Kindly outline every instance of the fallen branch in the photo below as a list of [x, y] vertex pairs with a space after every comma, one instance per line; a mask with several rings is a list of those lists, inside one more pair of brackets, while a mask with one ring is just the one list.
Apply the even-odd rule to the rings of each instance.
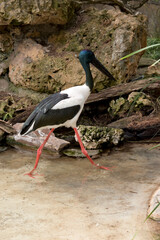
[[106, 126], [110, 127], [126, 129], [132, 131], [140, 131], [148, 129], [155, 128], [157, 129], [160, 128], [160, 113], [155, 113], [157, 114], [151, 114], [147, 116], [143, 116], [140, 114], [135, 115], [123, 118], [109, 124]]
[[160, 95], [160, 79], [156, 78], [148, 78], [150, 79], [145, 79], [127, 83], [122, 84], [105, 89], [98, 93], [92, 93], [86, 102], [86, 104], [94, 103], [97, 102], [110, 99], [111, 98], [113, 98], [128, 94], [134, 91], [142, 91], [148, 93], [148, 92], [155, 97]]

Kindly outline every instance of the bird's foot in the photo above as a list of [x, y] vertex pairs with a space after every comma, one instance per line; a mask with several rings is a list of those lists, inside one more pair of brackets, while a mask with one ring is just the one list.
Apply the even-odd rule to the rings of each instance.
[[34, 177], [32, 172], [30, 172], [23, 175], [27, 175], [32, 178], [36, 178]]
[[43, 174], [33, 173], [34, 171], [34, 169], [30, 172], [23, 175], [27, 175], [32, 178], [35, 178], [35, 176], [43, 176]]
[[114, 167], [115, 166], [111, 167], [107, 167], [101, 166], [98, 164], [96, 164], [96, 167], [101, 169], [108, 170], [112, 171], [112, 170]]

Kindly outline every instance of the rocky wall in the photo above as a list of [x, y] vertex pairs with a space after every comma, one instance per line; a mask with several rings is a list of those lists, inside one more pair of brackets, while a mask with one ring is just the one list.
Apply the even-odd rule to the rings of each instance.
[[46, 0], [25, 1], [21, 0], [9, 0], [0, 2], [0, 73], [2, 77], [7, 76], [14, 85], [39, 92], [52, 93], [78, 84], [83, 84], [85, 80], [84, 72], [78, 60], [75, 56], [80, 50], [88, 48], [95, 52], [97, 57], [116, 78], [116, 82], [112, 82], [106, 77], [93, 68], [92, 69], [94, 80], [94, 91], [99, 91], [109, 86], [125, 82], [132, 78], [136, 72], [138, 64], [141, 54], [136, 55], [124, 61], [118, 61], [121, 57], [146, 45], [146, 17], [140, 14], [134, 16], [120, 11], [119, 8], [107, 5], [100, 5], [96, 4], [88, 5], [78, 5], [71, 1], [67, 0], [56, 1]]
[[58, 24], [65, 24], [72, 18], [75, 9], [74, 4], [75, 6], [74, 1], [66, 0], [12, 0], [6, 0], [4, 1], [2, 0], [0, 4], [0, 25], [9, 25], [14, 24], [12, 25], [32, 24], [30, 25], [39, 24], [49, 23]]

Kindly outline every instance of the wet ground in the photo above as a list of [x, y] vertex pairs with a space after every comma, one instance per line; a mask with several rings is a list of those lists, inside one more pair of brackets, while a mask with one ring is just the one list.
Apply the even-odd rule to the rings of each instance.
[[33, 179], [23, 175], [33, 168], [35, 157], [36, 152], [32, 153], [22, 152], [13, 149], [0, 153], [0, 235], [3, 240], [86, 240], [147, 240], [160, 239], [160, 224], [150, 220], [144, 223], [147, 214], [148, 204], [151, 196], [155, 189], [159, 186], [160, 180], [160, 149], [148, 150], [154, 144], [141, 144], [131, 143], [125, 145], [119, 149], [113, 151], [110, 155], [104, 154], [94, 162], [107, 166], [115, 166], [112, 171], [107, 171], [95, 168], [90, 163], [86, 158], [72, 158], [64, 157], [58, 158], [54, 156], [51, 158], [42, 155], [39, 165], [38, 172], [44, 175]]

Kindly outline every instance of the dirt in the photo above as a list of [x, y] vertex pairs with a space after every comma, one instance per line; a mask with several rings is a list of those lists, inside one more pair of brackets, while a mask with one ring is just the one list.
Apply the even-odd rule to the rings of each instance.
[[0, 154], [0, 235], [2, 240], [64, 240], [83, 240], [81, 239], [90, 240], [148, 240], [159, 239], [160, 233], [160, 225], [152, 220], [148, 220], [144, 223], [147, 213], [149, 200], [152, 194], [159, 185], [160, 177], [159, 173], [160, 165], [159, 157], [160, 153], [160, 149], [148, 150], [153, 144], [144, 144], [130, 143], [114, 150], [109, 155], [104, 154], [94, 162], [110, 167], [115, 167], [110, 172], [93, 167], [87, 159], [83, 158], [71, 158], [65, 157], [57, 158], [57, 156], [47, 157], [43, 154], [39, 164], [38, 172], [42, 175], [33, 179], [23, 174], [32, 169], [35, 159], [36, 152], [23, 152], [12, 149], [6, 151]]

